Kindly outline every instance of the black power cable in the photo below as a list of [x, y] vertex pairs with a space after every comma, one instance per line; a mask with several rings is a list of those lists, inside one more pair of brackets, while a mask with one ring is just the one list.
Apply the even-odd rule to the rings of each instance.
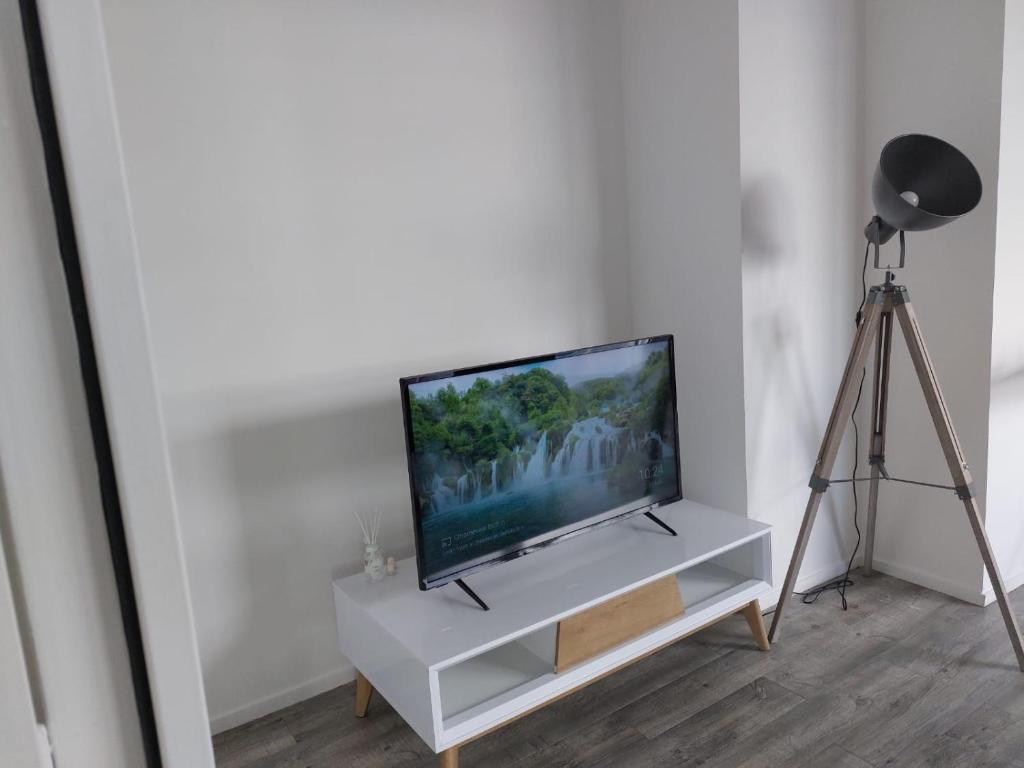
[[[794, 592], [804, 604], [813, 604], [823, 593], [834, 590], [840, 595], [843, 611], [848, 609], [846, 594], [847, 588], [855, 584], [849, 577], [853, 563], [859, 550], [862, 539], [858, 521], [858, 497], [856, 483], [850, 482], [853, 498], [853, 522], [856, 533], [856, 543], [843, 576], [824, 583], [806, 592]], [[854, 434], [854, 459], [851, 477], [856, 478], [859, 460], [859, 431], [856, 419], [857, 410], [861, 399], [863, 387], [866, 376], [866, 365], [863, 369], [851, 418]], [[858, 328], [863, 319], [863, 310], [867, 298], [866, 281], [866, 272], [870, 247], [870, 242], [865, 249], [862, 271], [862, 300], [855, 317], [855, 323]]]

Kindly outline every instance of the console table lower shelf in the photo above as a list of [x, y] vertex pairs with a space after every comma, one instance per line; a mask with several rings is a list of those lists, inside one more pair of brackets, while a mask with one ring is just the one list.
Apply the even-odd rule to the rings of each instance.
[[414, 559], [400, 562], [398, 575], [373, 584], [361, 574], [334, 582], [340, 646], [357, 670], [356, 716], [366, 716], [373, 693], [377, 690], [440, 757], [442, 768], [457, 768], [460, 747], [738, 612], [745, 616], [758, 648], [769, 649], [758, 599], [770, 591], [770, 529], [762, 524], [685, 500], [658, 511], [681, 535], [673, 538], [637, 518], [604, 528], [473, 576], [474, 587], [492, 607], [485, 613], [454, 587], [419, 592]]
[[[706, 625], [671, 640], [651, 651], [580, 683], [565, 692], [514, 716], [488, 730], [467, 739], [460, 744], [449, 747], [440, 753], [440, 764], [442, 768], [459, 768], [459, 749], [464, 744], [488, 734], [543, 707], [598, 681], [630, 664], [644, 659], [665, 647], [705, 628], [727, 617], [722, 616]], [[759, 601], [755, 599], [738, 611], [745, 617], [759, 649], [767, 652], [770, 647], [765, 628]], [[355, 710], [355, 716], [361, 718], [367, 716], [373, 689], [372, 685], [362, 673], [357, 671]]]

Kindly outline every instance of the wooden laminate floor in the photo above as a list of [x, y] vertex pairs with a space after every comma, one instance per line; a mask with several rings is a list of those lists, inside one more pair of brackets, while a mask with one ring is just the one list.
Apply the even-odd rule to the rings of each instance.
[[[816, 605], [791, 604], [778, 641], [768, 654], [757, 651], [742, 616], [736, 616], [461, 749], [461, 768], [576, 766], [592, 768], [655, 766], [841, 768], [947, 766], [1024, 768], [1024, 674], [1018, 671], [996, 604], [982, 609], [887, 576], [855, 577], [848, 612], [840, 611], [836, 594], [825, 594]], [[349, 684], [214, 737], [218, 768], [381, 768], [385, 766], [438, 766], [438, 759], [376, 693], [366, 720], [353, 717], [354, 684]], [[1010, 596], [1018, 615], [1024, 615], [1024, 588]]]

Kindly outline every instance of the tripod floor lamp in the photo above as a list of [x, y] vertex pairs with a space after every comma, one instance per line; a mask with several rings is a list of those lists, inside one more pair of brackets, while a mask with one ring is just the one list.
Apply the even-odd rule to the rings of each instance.
[[[885, 467], [886, 416], [894, 322], [899, 323], [952, 479], [952, 486], [937, 486], [954, 491], [961, 501], [997, 599], [1019, 666], [1024, 672], [1024, 645], [980, 515], [968, 462], [962, 450], [906, 287], [894, 284], [890, 265], [886, 267], [885, 282], [870, 289], [810, 481], [811, 492], [768, 638], [775, 641], [787, 601], [791, 597], [821, 499], [833, 482], [857, 482], [863, 480], [870, 483], [865, 533], [864, 573], [871, 574], [879, 482], [892, 480]], [[971, 162], [953, 146], [935, 137], [913, 134], [896, 137], [884, 146], [872, 183], [872, 197], [876, 212], [864, 232], [874, 251], [874, 267], [879, 268], [880, 246], [899, 232], [900, 268], [905, 264], [905, 231], [921, 231], [941, 226], [972, 210], [981, 199], [981, 179]], [[859, 375], [874, 347], [873, 405], [869, 449], [870, 477], [832, 482], [831, 477], [844, 429], [853, 412], [859, 388]]]

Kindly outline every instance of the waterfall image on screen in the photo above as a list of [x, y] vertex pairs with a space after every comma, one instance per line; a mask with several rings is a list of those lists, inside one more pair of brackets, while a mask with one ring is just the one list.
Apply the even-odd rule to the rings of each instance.
[[593, 519], [679, 496], [674, 393], [668, 340], [657, 340], [478, 372], [409, 383], [405, 412], [410, 442], [410, 472], [418, 521], [421, 577], [427, 583], [590, 524]]

